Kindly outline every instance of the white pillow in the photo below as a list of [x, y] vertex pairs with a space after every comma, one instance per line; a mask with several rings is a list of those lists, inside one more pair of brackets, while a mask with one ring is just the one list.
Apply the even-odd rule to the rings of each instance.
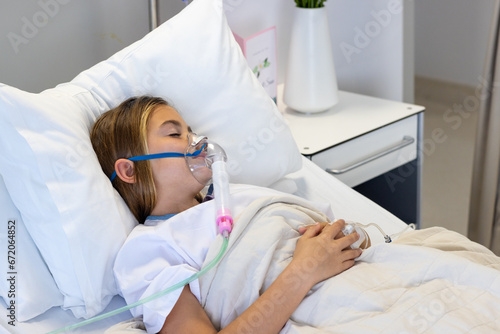
[[298, 170], [301, 165], [301, 157], [290, 133], [275, 105], [250, 70], [227, 24], [222, 7], [222, 0], [196, 0], [179, 14], [137, 42], [77, 76], [74, 80], [38, 94], [30, 94], [5, 85], [0, 87], [0, 169], [12, 199], [21, 212], [27, 228], [49, 268], [64, 298], [64, 308], [70, 308], [77, 317], [90, 317], [101, 311], [117, 291], [112, 272], [112, 265], [117, 251], [136, 222], [101, 170], [90, 144], [88, 133], [95, 119], [102, 113], [116, 106], [128, 97], [145, 94], [161, 96], [171, 101], [195, 131], [213, 138], [224, 147], [228, 155], [231, 181], [266, 186], [272, 184], [288, 173]]
[[17, 321], [23, 321], [28, 320], [44, 312], [54, 306], [60, 306], [63, 302], [63, 296], [59, 291], [47, 267], [25, 227], [19, 212], [12, 202], [5, 186], [2, 176], [0, 174], [0, 226], [0, 248], [4, 255], [0, 257], [0, 267], [4, 271], [4, 275], [0, 282], [0, 295], [9, 307], [11, 299], [15, 301], [15, 316]]

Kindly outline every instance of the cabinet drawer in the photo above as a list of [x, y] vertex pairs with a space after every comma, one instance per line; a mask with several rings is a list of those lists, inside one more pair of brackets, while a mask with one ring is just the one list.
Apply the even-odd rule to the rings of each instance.
[[311, 160], [319, 166], [327, 171], [348, 185], [353, 187], [391, 170], [417, 158], [418, 117], [415, 115], [371, 132], [323, 151], [319, 153], [312, 155]]

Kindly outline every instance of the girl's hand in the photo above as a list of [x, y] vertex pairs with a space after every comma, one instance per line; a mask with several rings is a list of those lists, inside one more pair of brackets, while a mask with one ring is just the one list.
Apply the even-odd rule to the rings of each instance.
[[[347, 249], [349, 245], [356, 241], [359, 236], [355, 233], [348, 236], [335, 239], [344, 225], [345, 221], [338, 221], [331, 225], [324, 223], [308, 226], [303, 230], [303, 234], [298, 240], [292, 261], [264, 293], [246, 310], [225, 328], [220, 332], [225, 333], [238, 333], [259, 334], [278, 333], [307, 294], [312, 286], [320, 281], [333, 276], [351, 267], [354, 263], [354, 258], [361, 254], [360, 250]], [[186, 285], [173, 309], [166, 319], [163, 327], [160, 333], [195, 333], [212, 334], [217, 332], [197, 299]]]
[[297, 243], [291, 264], [295, 266], [301, 276], [313, 284], [334, 276], [348, 269], [354, 265], [354, 259], [361, 255], [361, 249], [351, 249], [348, 247], [360, 238], [356, 232], [345, 237], [341, 231], [345, 224], [344, 220], [339, 220], [331, 224], [323, 223], [307, 226]]
[[[330, 223], [326, 222], [317, 222], [316, 224], [304, 226], [299, 227], [298, 232], [302, 235], [310, 228], [315, 226], [319, 224], [323, 228], [328, 225], [330, 225]], [[344, 235], [341, 231], [335, 236], [334, 240], [335, 239], [338, 239], [345, 236]], [[336, 221], [343, 221], [344, 223], [346, 222], [342, 219], [340, 219]]]

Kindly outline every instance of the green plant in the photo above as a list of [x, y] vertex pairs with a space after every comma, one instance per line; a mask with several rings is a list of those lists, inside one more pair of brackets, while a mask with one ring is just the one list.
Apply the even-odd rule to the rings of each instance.
[[302, 8], [317, 8], [324, 7], [324, 2], [327, 0], [295, 0], [296, 6]]

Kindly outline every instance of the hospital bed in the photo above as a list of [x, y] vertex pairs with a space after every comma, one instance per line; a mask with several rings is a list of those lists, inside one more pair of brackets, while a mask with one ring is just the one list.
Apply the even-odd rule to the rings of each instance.
[[[179, 14], [137, 42], [82, 73], [69, 82], [38, 94], [31, 94], [0, 83], [0, 175], [0, 201], [3, 224], [0, 241], [2, 249], [1, 269], [6, 278], [0, 283], [0, 330], [9, 333], [46, 333], [126, 305], [116, 286], [112, 272], [113, 258], [136, 222], [101, 170], [89, 142], [88, 131], [98, 116], [131, 96], [148, 94], [164, 97], [176, 107], [193, 129], [219, 142], [226, 150], [229, 158], [228, 167], [232, 182], [269, 187], [316, 202], [330, 204], [335, 217], [379, 225], [387, 234], [396, 235], [407, 229], [407, 225], [387, 211], [353, 190], [300, 155], [290, 132], [274, 104], [249, 69], [225, 21], [221, 0], [196, 0]], [[387, 324], [400, 326], [399, 332], [460, 332], [465, 329], [481, 333], [497, 332], [500, 327], [500, 281], [498, 258], [479, 246], [468, 244], [465, 238], [439, 231], [450, 238], [439, 242], [432, 238], [422, 241], [425, 247], [396, 246], [401, 252], [390, 253], [383, 247], [384, 237], [377, 232], [370, 233], [373, 247], [351, 273], [365, 275], [375, 282], [392, 268], [379, 269], [376, 263], [387, 264], [393, 258], [419, 270], [418, 282], [382, 291], [362, 291], [374, 298], [350, 304], [350, 311], [365, 315], [367, 319], [383, 319], [369, 327], [355, 327], [362, 322], [346, 324], [347, 332], [393, 332]], [[132, 314], [127, 311], [110, 318], [75, 329], [73, 333], [102, 333], [117, 323], [130, 319]], [[424, 250], [435, 249], [472, 253], [461, 263], [456, 255], [437, 256]], [[396, 297], [405, 303], [394, 308], [382, 303]], [[470, 312], [471, 304], [481, 315], [473, 318], [461, 315]], [[424, 297], [413, 293], [418, 286], [425, 286]], [[437, 261], [419, 261], [420, 253]], [[475, 282], [473, 273], [488, 281]], [[433, 289], [427, 282], [442, 282]], [[291, 333], [299, 331], [294, 326], [286, 328]], [[458, 329], [451, 315], [460, 320]]]
[[[353, 190], [335, 178], [330, 176], [321, 170], [309, 160], [304, 158], [302, 168], [298, 171], [289, 175], [274, 186], [281, 191], [290, 191], [302, 197], [315, 201], [332, 204], [332, 209], [337, 217], [348, 217], [353, 220], [364, 222], [373, 222], [378, 224], [389, 234], [397, 233], [406, 228], [405, 224], [388, 212]], [[0, 324], [11, 333], [45, 333], [77, 322], [83, 319], [76, 319], [70, 311], [65, 311], [58, 307], [54, 307], [49, 310], [27, 322], [17, 323], [15, 327], [8, 325], [9, 318], [5, 317], [0, 318]], [[132, 317], [129, 310], [119, 315], [74, 330], [73, 333], [102, 333], [109, 327]], [[124, 299], [116, 295], [104, 312], [116, 309], [125, 305]], [[383, 237], [374, 233], [371, 237], [375, 243], [383, 243]], [[7, 313], [5, 302], [2, 301], [2, 312]]]

